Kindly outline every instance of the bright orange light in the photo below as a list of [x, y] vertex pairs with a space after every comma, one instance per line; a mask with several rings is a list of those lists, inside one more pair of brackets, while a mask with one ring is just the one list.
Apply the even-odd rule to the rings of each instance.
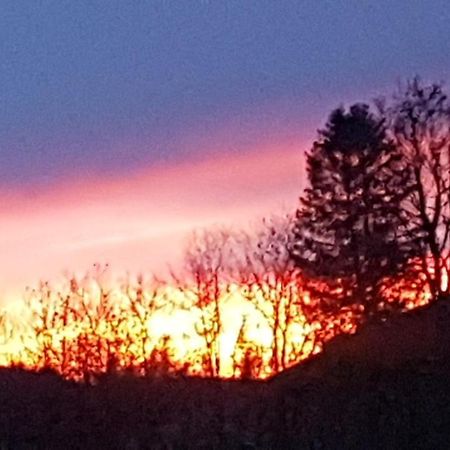
[[[264, 378], [295, 364], [322, 349], [323, 344], [337, 334], [354, 332], [358, 322], [357, 315], [350, 309], [342, 310], [331, 317], [319, 312], [308, 312], [314, 304], [313, 296], [303, 288], [303, 279], [282, 277], [274, 284], [260, 281], [251, 285], [225, 284], [218, 287], [219, 297], [209, 299], [201, 308], [197, 302], [199, 293], [189, 286], [177, 287], [166, 285], [155, 286], [137, 282], [126, 288], [115, 286], [106, 289], [97, 281], [73, 282], [57, 291], [44, 286], [33, 292], [26, 307], [18, 311], [21, 321], [14, 320], [14, 314], [3, 314], [0, 323], [0, 365], [7, 366], [20, 364], [34, 370], [51, 368], [68, 378], [78, 379], [95, 376], [113, 369], [119, 371], [128, 370], [138, 374], [162, 371], [178, 371], [206, 376], [235, 377], [248, 376]], [[402, 279], [390, 288], [400, 290], [403, 304], [406, 310], [429, 302], [429, 294], [407, 286]]]

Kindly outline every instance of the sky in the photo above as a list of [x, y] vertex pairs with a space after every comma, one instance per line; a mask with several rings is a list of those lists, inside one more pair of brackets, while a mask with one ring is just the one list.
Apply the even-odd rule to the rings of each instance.
[[193, 228], [226, 221], [238, 224], [280, 208], [294, 208], [305, 181], [301, 157], [332, 108], [355, 101], [365, 101], [392, 92], [400, 81], [418, 74], [426, 80], [447, 81], [450, 67], [450, 9], [446, 0], [388, 0], [207, 1], [142, 1], [2, 0], [0, 7], [0, 194], [0, 297], [11, 299], [25, 285], [97, 262], [108, 262], [119, 270], [156, 270], [179, 257], [184, 235]]

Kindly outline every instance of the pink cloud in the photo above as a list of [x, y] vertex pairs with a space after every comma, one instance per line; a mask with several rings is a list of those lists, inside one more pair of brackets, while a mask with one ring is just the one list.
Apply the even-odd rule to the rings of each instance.
[[9, 300], [28, 284], [34, 284], [41, 278], [54, 278], [64, 270], [77, 271], [86, 269], [96, 262], [108, 262], [116, 271], [159, 271], [164, 269], [167, 262], [177, 263], [180, 259], [184, 237], [190, 230], [215, 223], [242, 224], [259, 215], [295, 206], [302, 187], [302, 159], [299, 145], [288, 144], [230, 156], [222, 153], [219, 157], [144, 170], [128, 178], [95, 178], [61, 183], [47, 190], [9, 193], [0, 214], [0, 295]]

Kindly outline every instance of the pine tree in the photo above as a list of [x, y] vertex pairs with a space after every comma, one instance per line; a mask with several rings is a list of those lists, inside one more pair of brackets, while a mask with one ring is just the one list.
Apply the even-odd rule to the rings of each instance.
[[387, 138], [383, 120], [373, 115], [366, 104], [354, 104], [347, 113], [343, 108], [333, 111], [324, 129], [318, 131], [318, 139], [307, 156], [309, 186], [301, 199], [294, 230], [294, 242], [291, 253], [296, 265], [310, 275], [334, 282], [341, 280], [346, 288], [336, 300], [335, 307], [347, 304], [360, 305], [365, 317], [372, 317], [382, 305], [381, 292], [384, 278], [405, 269], [409, 260], [420, 248], [420, 237], [408, 229], [408, 213], [401, 205], [412, 188], [413, 182], [411, 171], [402, 156]]

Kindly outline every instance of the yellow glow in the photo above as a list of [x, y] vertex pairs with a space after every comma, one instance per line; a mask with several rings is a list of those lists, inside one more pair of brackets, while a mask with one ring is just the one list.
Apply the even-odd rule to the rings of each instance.
[[[0, 316], [0, 365], [22, 364], [30, 369], [38, 369], [48, 365], [68, 377], [80, 378], [83, 364], [87, 364], [94, 373], [107, 371], [108, 361], [115, 357], [117, 366], [143, 372], [148, 361], [157, 366], [168, 363], [188, 373], [208, 374], [208, 364], [212, 365], [215, 374], [222, 377], [242, 376], [248, 361], [256, 377], [262, 378], [320, 351], [324, 342], [338, 333], [353, 333], [357, 322], [351, 310], [343, 311], [332, 319], [319, 316], [309, 323], [301, 305], [310, 307], [312, 300], [310, 294], [301, 290], [301, 279], [288, 290], [280, 291], [279, 286], [262, 284], [250, 286], [231, 284], [219, 287], [220, 296], [201, 310], [196, 302], [195, 290], [187, 286], [178, 289], [172, 286], [143, 287], [140, 295], [136, 286], [129, 291], [113, 286], [104, 298], [98, 281], [87, 281], [83, 283], [59, 288], [66, 296], [57, 296], [58, 290], [36, 291], [25, 309], [15, 305], [14, 310]], [[406, 308], [416, 307], [429, 302], [429, 294], [426, 290], [420, 295], [402, 286], [402, 293]], [[279, 322], [275, 323], [275, 303], [280, 309]], [[295, 296], [290, 300], [279, 292], [289, 292]], [[69, 305], [64, 316], [64, 304]]]

